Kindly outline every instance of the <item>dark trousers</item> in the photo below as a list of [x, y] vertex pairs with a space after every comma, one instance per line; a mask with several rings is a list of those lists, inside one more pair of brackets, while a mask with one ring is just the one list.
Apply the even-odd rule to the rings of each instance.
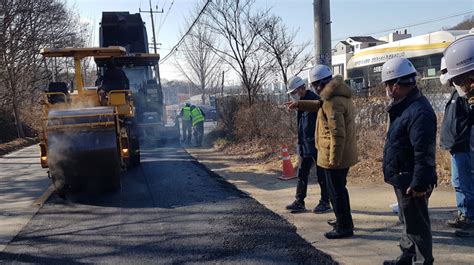
[[337, 220], [337, 228], [346, 229], [352, 229], [353, 223], [350, 206], [349, 194], [346, 188], [347, 181], [346, 180], [349, 168], [343, 169], [324, 169], [325, 178], [327, 185], [330, 200]]
[[192, 128], [192, 123], [189, 119], [189, 121], [185, 120], [182, 120], [182, 138], [183, 142], [185, 142], [189, 143], [191, 140], [192, 134], [191, 136]]
[[424, 197], [419, 197], [415, 198], [407, 195], [404, 191], [397, 188], [394, 188], [399, 208], [399, 216], [404, 226], [403, 229], [403, 233], [400, 242], [400, 247], [404, 256], [412, 257], [417, 256], [417, 262], [423, 262], [423, 264], [433, 264], [434, 259], [432, 255], [432, 237], [431, 228], [428, 210], [428, 200], [431, 193], [431, 189]]
[[194, 138], [196, 145], [201, 145], [202, 143], [204, 131], [204, 122], [200, 122], [193, 126], [193, 132]]
[[[304, 202], [307, 195], [308, 177], [310, 173], [311, 168], [316, 159], [313, 157], [301, 157], [300, 163], [297, 174], [298, 179], [296, 191], [296, 200], [301, 201], [299, 202]], [[321, 192], [320, 202], [324, 202], [329, 203], [329, 199], [326, 186], [324, 179], [325, 179], [322, 168], [316, 165], [316, 173]]]

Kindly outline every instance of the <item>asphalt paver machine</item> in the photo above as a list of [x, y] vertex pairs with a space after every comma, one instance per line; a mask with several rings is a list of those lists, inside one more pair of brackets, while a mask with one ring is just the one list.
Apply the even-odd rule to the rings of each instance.
[[[101, 47], [116, 46], [126, 47], [127, 55], [122, 57], [113, 59], [115, 65], [119, 65], [123, 70], [130, 81], [130, 90], [132, 90], [135, 101], [137, 121], [137, 126], [141, 142], [149, 147], [155, 147], [157, 143], [168, 142], [166, 141], [176, 142], [180, 140], [179, 123], [175, 120], [169, 124], [166, 122], [165, 107], [162, 89], [159, 78], [159, 54], [150, 53], [147, 32], [144, 21], [142, 19], [140, 14], [131, 14], [128, 12], [103, 12], [99, 30], [99, 42]], [[102, 72], [103, 67], [110, 64], [111, 59], [101, 58], [96, 58], [96, 63], [99, 68], [99, 72]]]

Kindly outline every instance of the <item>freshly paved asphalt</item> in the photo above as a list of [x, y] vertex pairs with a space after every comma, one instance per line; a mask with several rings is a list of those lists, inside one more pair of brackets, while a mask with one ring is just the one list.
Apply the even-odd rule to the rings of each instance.
[[53, 195], [0, 255], [0, 263], [13, 264], [33, 263], [38, 264], [185, 264], [204, 263], [246, 264], [333, 264], [332, 258], [318, 251], [296, 233], [295, 227], [198, 163], [178, 145], [169, 145], [160, 148], [146, 149], [142, 152], [142, 165], [124, 173], [122, 177], [123, 187], [119, 193], [104, 195], [82, 194], [71, 195], [67, 201]]

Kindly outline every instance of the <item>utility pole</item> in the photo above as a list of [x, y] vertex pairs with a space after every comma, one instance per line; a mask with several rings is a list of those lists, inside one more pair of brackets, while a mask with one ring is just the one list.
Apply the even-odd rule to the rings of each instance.
[[221, 96], [225, 95], [224, 94], [224, 79], [225, 71], [222, 71], [222, 76], [221, 91]]
[[[150, 11], [142, 11], [140, 8], [139, 11], [141, 13], [150, 13], [151, 19], [152, 30], [153, 38], [153, 43], [154, 53], [157, 54], [157, 43], [155, 29], [153, 14], [156, 13], [163, 13], [163, 9], [160, 11], [153, 11], [151, 0], [149, 0]], [[155, 71], [156, 77], [158, 82], [159, 90], [162, 91], [160, 75], [159, 69], [159, 65], [158, 63], [155, 67]], [[158, 9], [158, 7], [155, 8]]]
[[327, 65], [331, 67], [332, 52], [331, 43], [331, 30], [330, 7], [330, 0], [313, 0], [314, 26], [314, 41], [315, 63], [318, 64], [323, 64]]

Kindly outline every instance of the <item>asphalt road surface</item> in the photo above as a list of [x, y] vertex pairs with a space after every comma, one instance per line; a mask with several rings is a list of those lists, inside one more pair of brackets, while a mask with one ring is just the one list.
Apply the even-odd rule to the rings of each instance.
[[142, 165], [125, 173], [122, 176], [123, 187], [119, 193], [105, 195], [75, 194], [65, 201], [54, 194], [34, 217], [13, 240], [0, 255], [0, 263], [13, 264], [31, 263], [38, 264], [185, 264], [206, 263], [235, 264], [333, 264], [332, 259], [314, 248], [295, 232], [295, 227], [199, 164], [179, 146], [170, 145], [142, 151]]

